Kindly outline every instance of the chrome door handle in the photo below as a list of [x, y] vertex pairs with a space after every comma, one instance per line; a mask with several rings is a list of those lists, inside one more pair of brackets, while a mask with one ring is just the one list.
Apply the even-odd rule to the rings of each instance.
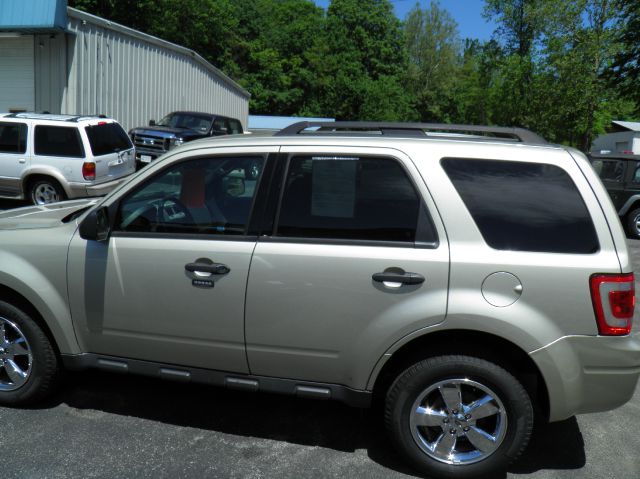
[[424, 276], [417, 273], [406, 272], [404, 273], [398, 273], [384, 272], [382, 273], [376, 273], [372, 275], [372, 280], [379, 282], [389, 282], [407, 284], [422, 284], [425, 280]]
[[189, 263], [185, 265], [185, 270], [195, 273], [206, 273], [220, 275], [229, 273], [230, 269], [227, 265], [218, 263], [209, 264], [203, 263]]
[[26, 163], [26, 159], [18, 159], [18, 162], [22, 164]]

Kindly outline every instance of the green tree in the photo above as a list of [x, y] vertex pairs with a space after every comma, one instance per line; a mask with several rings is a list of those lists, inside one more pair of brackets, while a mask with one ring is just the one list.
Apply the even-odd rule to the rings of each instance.
[[[402, 76], [407, 64], [400, 21], [394, 15], [391, 3], [387, 0], [333, 0], [328, 9], [322, 39], [316, 44], [312, 53], [314, 70], [317, 75], [317, 85], [314, 92], [316, 111], [322, 115], [351, 120], [397, 120], [409, 117], [407, 92], [402, 88]], [[384, 109], [380, 107], [382, 100], [387, 105]]]
[[537, 118], [539, 132], [546, 129], [546, 135], [555, 141], [569, 143], [587, 151], [595, 135], [602, 132], [614, 114], [625, 109], [624, 101], [616, 91], [609, 88], [602, 73], [609, 68], [618, 46], [616, 39], [619, 29], [619, 11], [614, 0], [556, 0], [548, 10], [548, 21], [543, 44], [544, 62], [535, 91], [544, 100]]
[[242, 65], [242, 70], [235, 75], [252, 94], [250, 109], [253, 113], [267, 114], [294, 115], [309, 110], [314, 102], [310, 95], [314, 90], [316, 78], [312, 63], [314, 57], [310, 53], [323, 34], [324, 11], [309, 0], [258, 0], [245, 3], [238, 15], [245, 29], [241, 33], [242, 38], [241, 45], [244, 56], [237, 61]]
[[417, 111], [422, 121], [452, 122], [457, 116], [457, 110], [453, 96], [457, 80], [460, 75], [461, 62], [460, 53], [461, 46], [456, 23], [446, 10], [441, 9], [437, 2], [433, 2], [423, 10], [418, 3], [409, 13], [405, 21], [405, 43], [409, 58], [407, 73], [408, 85]]
[[635, 101], [636, 114], [640, 116], [640, 2], [637, 0], [619, 0], [618, 5], [622, 22], [621, 29], [616, 38], [621, 47], [616, 54], [611, 68], [608, 73], [613, 80], [612, 84], [614, 88], [620, 88], [621, 91], [630, 98]]
[[488, 18], [492, 17], [499, 27], [496, 32], [504, 47], [506, 54], [502, 59], [498, 81], [498, 91], [502, 93], [501, 98], [496, 102], [502, 106], [494, 112], [493, 120], [501, 124], [530, 127], [533, 121], [536, 98], [532, 89], [536, 64], [535, 60], [537, 42], [540, 38], [545, 20], [541, 10], [545, 0], [486, 0], [484, 15]]

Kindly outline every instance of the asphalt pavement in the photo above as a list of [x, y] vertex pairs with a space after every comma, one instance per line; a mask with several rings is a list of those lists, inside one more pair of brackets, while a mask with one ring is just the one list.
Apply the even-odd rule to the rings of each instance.
[[[263, 394], [242, 393], [196, 385], [172, 383], [154, 379], [91, 371], [67, 375], [61, 391], [47, 403], [28, 409], [0, 408], [0, 479], [109, 478], [393, 478], [419, 477], [404, 464], [387, 440], [379, 417], [374, 411], [353, 409], [336, 402], [326, 402]], [[640, 388], [634, 398], [621, 408], [610, 412], [578, 416], [559, 423], [538, 425], [529, 448], [502, 478], [636, 479], [640, 477]], [[628, 242], [636, 269], [640, 273], [640, 240]], [[640, 316], [636, 310], [634, 330], [640, 327]]]

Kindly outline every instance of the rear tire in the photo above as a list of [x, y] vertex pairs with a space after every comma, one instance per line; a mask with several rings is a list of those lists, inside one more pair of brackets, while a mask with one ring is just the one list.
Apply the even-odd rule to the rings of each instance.
[[464, 356], [439, 356], [420, 361], [400, 374], [388, 390], [385, 407], [385, 423], [395, 445], [416, 468], [430, 477], [456, 479], [491, 476], [495, 477], [522, 453], [528, 443], [533, 427], [534, 415], [530, 397], [517, 379], [498, 365], [479, 358]]
[[16, 406], [27, 405], [42, 399], [53, 392], [59, 378], [59, 361], [51, 343], [44, 332], [35, 321], [22, 311], [7, 303], [0, 301], [0, 405]]
[[631, 237], [635, 239], [640, 239], [640, 208], [638, 208], [633, 210], [629, 213], [626, 218], [626, 225], [627, 234]]
[[66, 194], [60, 184], [54, 178], [41, 177], [30, 183], [29, 189], [29, 198], [33, 205], [42, 205], [49, 204], [65, 200], [66, 198]]

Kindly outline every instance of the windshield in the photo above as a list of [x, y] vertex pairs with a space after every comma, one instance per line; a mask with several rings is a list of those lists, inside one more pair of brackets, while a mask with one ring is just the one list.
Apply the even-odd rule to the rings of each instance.
[[212, 121], [212, 117], [207, 115], [202, 115], [186, 113], [172, 113], [163, 118], [157, 125], [174, 128], [190, 129], [201, 132], [206, 132], [210, 129]]

